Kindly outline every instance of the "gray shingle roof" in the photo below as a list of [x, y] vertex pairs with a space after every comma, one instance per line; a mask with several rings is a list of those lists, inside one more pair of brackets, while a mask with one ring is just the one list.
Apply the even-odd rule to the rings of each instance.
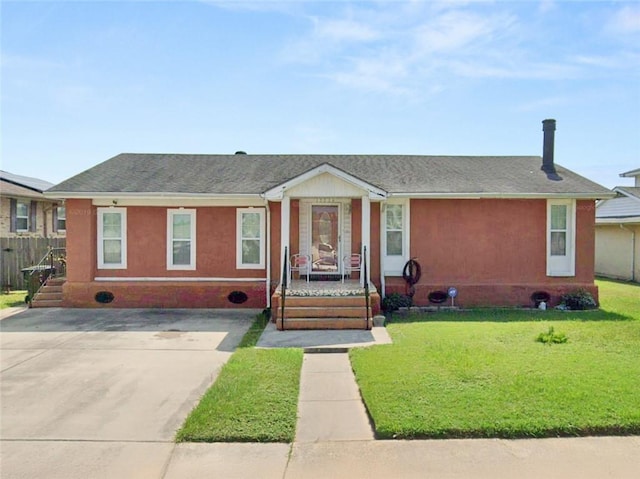
[[551, 181], [540, 169], [542, 161], [538, 156], [497, 157], [390, 155], [197, 155], [175, 154], [138, 154], [122, 153], [49, 189], [47, 193], [78, 194], [104, 193], [213, 195], [236, 194], [260, 194], [323, 164], [329, 164], [357, 178], [392, 194], [452, 194], [553, 195], [569, 194], [590, 197], [611, 197], [611, 191], [556, 164], [557, 171], [564, 181]]
[[41, 193], [42, 192], [53, 186], [53, 183], [43, 180], [36, 178], [19, 175], [0, 170], [0, 178], [8, 182], [28, 188]]
[[0, 193], [2, 196], [18, 198], [46, 199], [43, 194], [31, 188], [29, 188], [9, 182], [4, 179], [0, 179]]
[[635, 197], [639, 199], [640, 199], [640, 187], [639, 187], [617, 186], [619, 187], [615, 187], [616, 191], [620, 191], [623, 192], [629, 196]]

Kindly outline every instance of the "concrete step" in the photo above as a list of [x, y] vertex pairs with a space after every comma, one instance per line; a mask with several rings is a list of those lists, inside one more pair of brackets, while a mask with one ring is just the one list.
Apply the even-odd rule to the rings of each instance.
[[53, 285], [47, 284], [40, 289], [41, 292], [54, 293], [58, 293], [62, 294], [63, 289], [63, 285]]
[[[333, 317], [338, 318], [357, 318], [366, 316], [366, 311], [364, 305], [360, 307], [337, 307], [333, 306], [321, 307], [296, 307], [285, 305], [285, 318], [329, 318]], [[369, 310], [369, 314], [371, 317], [371, 313]]]
[[53, 278], [48, 278], [46, 282], [47, 286], [61, 286], [65, 283], [66, 279], [65, 277], [57, 277]]
[[338, 318], [334, 317], [320, 318], [297, 318], [285, 319], [284, 324], [284, 329], [281, 319], [276, 319], [276, 326], [278, 330], [310, 330], [333, 329], [351, 329], [370, 330], [372, 327], [372, 318], [367, 322], [364, 316], [357, 318]]
[[38, 292], [34, 298], [34, 301], [41, 301], [62, 300], [63, 298], [62, 292], [52, 292], [47, 290], [44, 288]]
[[33, 299], [31, 307], [34, 308], [43, 308], [58, 307], [62, 307], [62, 300], [51, 300]]

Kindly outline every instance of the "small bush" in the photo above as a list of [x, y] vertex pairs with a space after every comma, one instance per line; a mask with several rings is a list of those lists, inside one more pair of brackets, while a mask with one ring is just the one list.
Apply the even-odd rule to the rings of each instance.
[[560, 344], [568, 342], [568, 337], [563, 333], [556, 333], [553, 327], [549, 327], [548, 332], [544, 333], [540, 333], [536, 339], [536, 341], [541, 343], [550, 345], [553, 344]]
[[561, 299], [561, 306], [567, 309], [574, 310], [581, 310], [594, 309], [597, 307], [597, 303], [589, 291], [582, 289], [580, 289], [563, 295]]
[[397, 310], [401, 307], [411, 307], [413, 303], [411, 296], [404, 295], [397, 293], [391, 293], [385, 297], [382, 301], [382, 306], [383, 311], [389, 313]]

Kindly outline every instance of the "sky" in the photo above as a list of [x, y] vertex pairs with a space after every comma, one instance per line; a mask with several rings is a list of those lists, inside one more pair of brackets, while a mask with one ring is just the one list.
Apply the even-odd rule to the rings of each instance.
[[243, 1], [1, 1], [0, 92], [1, 169], [58, 183], [122, 152], [226, 154], [241, 150], [254, 154], [542, 155], [542, 119], [557, 119], [555, 160], [559, 164], [609, 188], [633, 183], [618, 174], [640, 167], [640, 1], [534, 1]]

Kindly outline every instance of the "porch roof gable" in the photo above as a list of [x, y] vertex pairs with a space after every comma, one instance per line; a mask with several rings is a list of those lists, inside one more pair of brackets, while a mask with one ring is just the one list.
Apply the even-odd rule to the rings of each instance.
[[264, 192], [265, 199], [276, 200], [282, 199], [286, 191], [291, 190], [323, 175], [328, 174], [360, 190], [372, 199], [382, 199], [387, 197], [387, 192], [380, 188], [365, 181], [334, 166], [329, 163], [325, 163], [313, 168]]

